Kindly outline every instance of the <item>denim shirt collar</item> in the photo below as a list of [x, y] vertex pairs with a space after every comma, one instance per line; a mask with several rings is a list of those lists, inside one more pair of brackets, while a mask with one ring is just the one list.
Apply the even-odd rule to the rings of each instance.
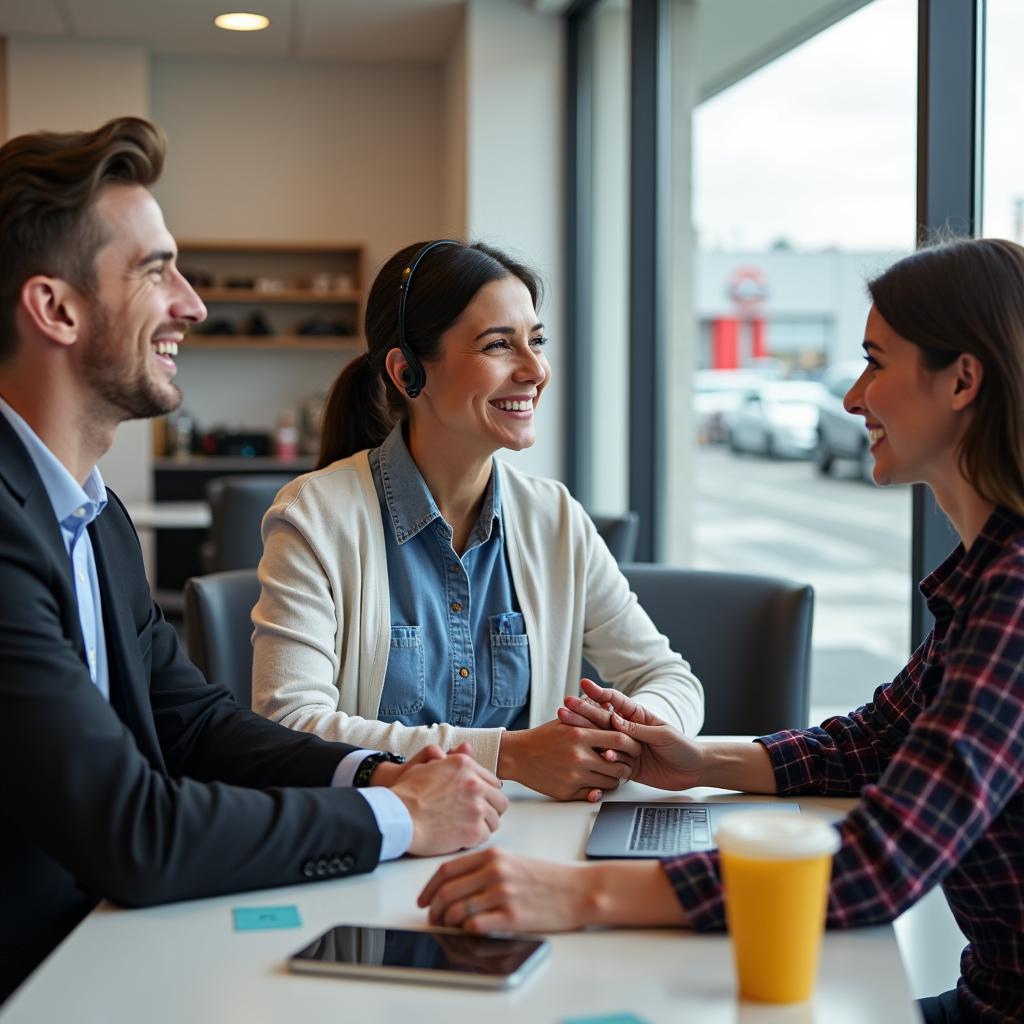
[[[436, 503], [410, 453], [404, 439], [403, 424], [398, 423], [378, 449], [379, 468], [389, 514], [398, 544], [402, 545], [441, 515]], [[493, 529], [499, 537], [503, 537], [500, 494], [500, 477], [497, 460], [492, 458], [492, 471], [481, 510], [473, 531], [479, 543], [490, 538]]]
[[99, 468], [94, 466], [82, 487], [69, 471], [56, 457], [28, 424], [4, 399], [0, 398], [0, 411], [8, 421], [24, 445], [41, 479], [58, 523], [70, 533], [76, 535], [102, 512], [107, 503], [107, 493]]

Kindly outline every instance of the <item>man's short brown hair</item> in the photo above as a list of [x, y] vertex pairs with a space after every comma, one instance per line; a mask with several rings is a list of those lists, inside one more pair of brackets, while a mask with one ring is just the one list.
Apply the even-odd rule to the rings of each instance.
[[95, 131], [60, 133], [42, 132], [18, 136], [0, 148], [0, 362], [13, 355], [18, 345], [14, 315], [23, 283], [37, 273], [62, 278], [87, 294], [94, 293], [96, 282], [95, 257], [107, 238], [92, 209], [105, 185], [116, 183], [150, 186], [161, 176], [166, 144], [164, 134], [148, 121], [131, 116], [112, 119]]

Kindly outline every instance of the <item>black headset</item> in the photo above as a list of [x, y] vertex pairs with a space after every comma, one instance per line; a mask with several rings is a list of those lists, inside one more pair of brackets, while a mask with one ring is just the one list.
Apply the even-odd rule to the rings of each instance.
[[460, 245], [461, 243], [447, 238], [431, 242], [421, 248], [402, 272], [400, 283], [400, 293], [398, 309], [398, 341], [399, 347], [408, 365], [401, 373], [401, 380], [408, 398], [414, 398], [421, 392], [426, 380], [425, 371], [421, 363], [409, 346], [406, 338], [405, 317], [405, 308], [412, 277], [421, 260], [433, 249], [446, 245]]

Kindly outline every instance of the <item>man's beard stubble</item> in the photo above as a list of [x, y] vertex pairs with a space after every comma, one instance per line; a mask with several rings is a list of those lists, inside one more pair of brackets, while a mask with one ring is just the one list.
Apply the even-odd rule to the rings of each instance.
[[[119, 327], [107, 308], [100, 301], [94, 300], [90, 312], [90, 330], [83, 349], [82, 366], [85, 379], [100, 400], [106, 403], [116, 421], [153, 418], [173, 411], [182, 403], [182, 392], [172, 381], [166, 382], [166, 388], [161, 388], [150, 374], [148, 362], [152, 352], [147, 350], [139, 361], [139, 352], [132, 350], [131, 361], [125, 361], [124, 353], [118, 351]], [[183, 331], [186, 325], [176, 325]]]

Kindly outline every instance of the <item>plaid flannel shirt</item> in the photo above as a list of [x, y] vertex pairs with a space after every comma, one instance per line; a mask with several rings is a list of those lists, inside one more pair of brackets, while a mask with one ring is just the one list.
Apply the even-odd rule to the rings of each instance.
[[[779, 794], [859, 795], [860, 803], [838, 826], [842, 845], [834, 860], [828, 907], [828, 926], [845, 927], [891, 921], [937, 884], [941, 884], [955, 918], [970, 942], [962, 954], [958, 1004], [969, 1021], [1024, 1021], [1024, 595], [1024, 517], [997, 508], [967, 553], [961, 545], [920, 584], [936, 627], [893, 682], [877, 689], [872, 702], [844, 717], [829, 718], [820, 727], [779, 733], [759, 739], [770, 755]], [[717, 853], [668, 858], [663, 866], [695, 929], [723, 928], [724, 913]]]

